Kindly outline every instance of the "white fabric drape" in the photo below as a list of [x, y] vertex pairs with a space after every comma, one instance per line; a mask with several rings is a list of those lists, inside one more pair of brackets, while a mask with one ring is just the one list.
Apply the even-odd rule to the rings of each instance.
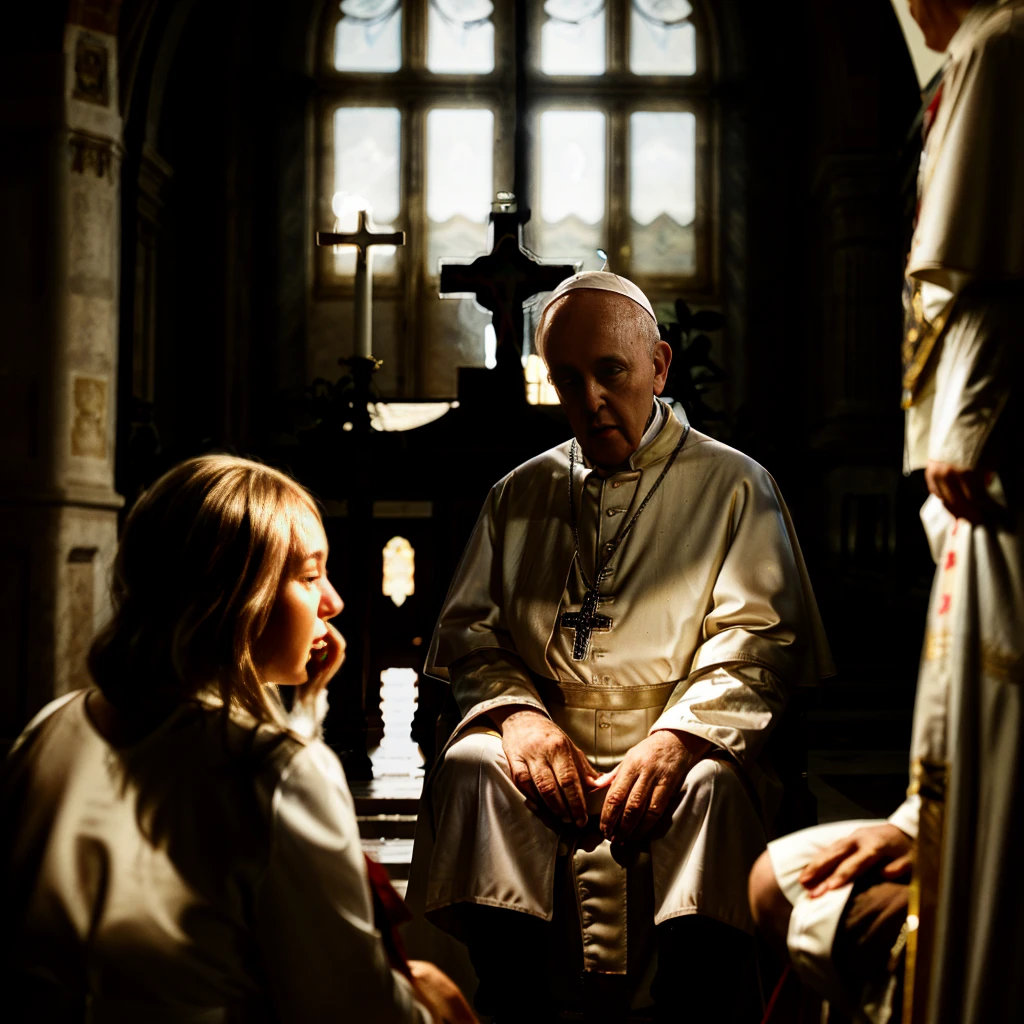
[[[46, 708], [19, 738], [0, 774], [0, 814], [4, 820], [2, 929], [13, 959], [5, 963], [42, 1021], [73, 1020], [88, 1005], [94, 1021], [216, 1022], [221, 1021], [373, 1021], [422, 1024], [429, 1019], [405, 979], [391, 969], [373, 919], [371, 896], [351, 797], [340, 763], [328, 748], [235, 717], [227, 723], [218, 709], [185, 704], [148, 737], [130, 748], [114, 748], [101, 737], [88, 717], [85, 691], [78, 691]], [[16, 993], [5, 989], [5, 1000], [16, 1004]]]

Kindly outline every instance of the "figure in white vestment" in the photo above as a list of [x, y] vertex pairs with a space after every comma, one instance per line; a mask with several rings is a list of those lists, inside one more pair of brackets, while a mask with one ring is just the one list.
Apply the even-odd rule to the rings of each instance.
[[[817, 608], [788, 512], [770, 475], [748, 457], [688, 427], [660, 400], [671, 357], [648, 299], [634, 284], [610, 272], [587, 272], [563, 281], [542, 310], [536, 341], [575, 437], [521, 465], [492, 488], [451, 586], [428, 655], [427, 672], [449, 682], [462, 716], [431, 777], [414, 853], [410, 900], [436, 924], [467, 942], [480, 983], [477, 1008], [502, 1020], [541, 1020], [550, 1005], [578, 1007], [596, 993], [606, 1012], [619, 1000], [638, 999], [656, 930], [660, 971], [650, 990], [663, 1008], [685, 1006], [694, 1020], [757, 1021], [761, 1015], [745, 876], [770, 834], [780, 786], [761, 754], [795, 687], [815, 684], [831, 667]], [[682, 970], [694, 983], [679, 987]]]
[[940, 81], [926, 100], [918, 216], [907, 267], [904, 402], [907, 413], [906, 470], [923, 469], [931, 495], [921, 513], [937, 568], [928, 614], [915, 711], [908, 799], [887, 822], [838, 823], [776, 840], [751, 876], [751, 895], [758, 920], [787, 950], [800, 976], [858, 1020], [885, 1021], [897, 1015], [900, 984], [906, 1024], [977, 1024], [1024, 1019], [1024, 884], [1017, 864], [1024, 839], [1024, 577], [1021, 400], [1024, 321], [1024, 46], [1024, 1], [910, 0], [930, 47], [950, 54]]
[[[386, 911], [394, 891], [364, 861], [352, 800], [340, 762], [323, 742], [296, 732], [298, 719], [313, 723], [326, 685], [341, 664], [345, 643], [329, 621], [343, 606], [326, 575], [327, 543], [313, 498], [285, 475], [244, 459], [207, 455], [170, 471], [139, 499], [126, 521], [114, 571], [114, 618], [93, 645], [88, 664], [98, 686], [66, 694], [42, 710], [19, 737], [0, 771], [0, 918], [3, 1019], [9, 1023], [94, 1021], [100, 1024], [208, 1024], [335, 1021], [471, 1024], [476, 1019], [452, 982], [429, 963], [407, 962]], [[296, 687], [298, 713], [288, 720], [276, 686]]]

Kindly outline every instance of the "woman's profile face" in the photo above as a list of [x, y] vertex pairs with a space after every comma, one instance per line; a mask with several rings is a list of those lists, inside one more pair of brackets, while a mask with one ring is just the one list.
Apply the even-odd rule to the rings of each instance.
[[261, 671], [267, 681], [280, 685], [301, 685], [310, 679], [310, 663], [316, 666], [320, 660], [325, 660], [330, 642], [327, 620], [339, 614], [344, 604], [327, 577], [327, 540], [321, 525], [311, 513], [305, 518], [296, 536], [296, 545], [280, 585], [267, 625], [258, 642], [257, 648]]

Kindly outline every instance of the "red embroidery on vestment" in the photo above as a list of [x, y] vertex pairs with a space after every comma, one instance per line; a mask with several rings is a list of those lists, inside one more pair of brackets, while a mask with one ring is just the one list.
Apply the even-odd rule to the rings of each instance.
[[943, 84], [939, 85], [934, 95], [925, 112], [922, 123], [922, 131], [923, 139], [926, 139], [933, 125], [941, 102], [943, 91]]
[[947, 571], [951, 569], [955, 566], [956, 562], [956, 553], [953, 551], [948, 552], [945, 567]]
[[951, 594], [943, 594], [940, 601], [940, 605], [938, 610], [938, 614], [941, 615], [948, 613], [951, 603]]

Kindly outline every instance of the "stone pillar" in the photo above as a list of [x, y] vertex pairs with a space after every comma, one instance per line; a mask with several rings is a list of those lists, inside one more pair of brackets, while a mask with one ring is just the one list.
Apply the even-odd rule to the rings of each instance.
[[894, 549], [897, 489], [900, 479], [901, 413], [898, 406], [899, 342], [901, 329], [898, 170], [894, 159], [867, 155], [831, 158], [824, 162], [814, 192], [819, 205], [820, 252], [818, 285], [823, 297], [822, 318], [811, 338], [812, 355], [821, 361], [808, 376], [816, 385], [807, 398], [818, 422], [809, 445], [824, 467], [825, 542], [830, 565], [881, 575]]
[[5, 101], [0, 107], [0, 212], [5, 244], [0, 249], [0, 319], [6, 339], [0, 351], [0, 582], [0, 742], [10, 740], [34, 712], [54, 697], [88, 683], [84, 659], [95, 631], [109, 612], [109, 574], [117, 540], [117, 517], [122, 501], [113, 488], [117, 367], [121, 119], [118, 108], [116, 26], [67, 25], [61, 53], [26, 54], [5, 59], [0, 78]]

